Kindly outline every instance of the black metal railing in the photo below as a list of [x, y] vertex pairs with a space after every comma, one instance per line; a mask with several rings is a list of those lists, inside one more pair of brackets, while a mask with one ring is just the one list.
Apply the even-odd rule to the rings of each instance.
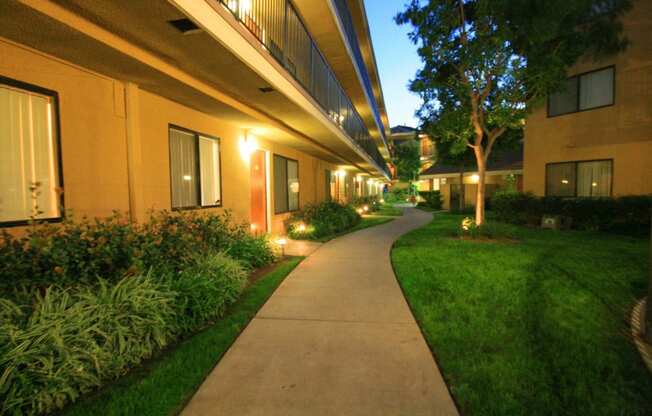
[[[378, 125], [382, 131], [383, 125], [378, 106], [373, 90], [369, 74], [361, 52], [354, 26], [352, 17], [349, 9], [346, 0], [334, 0], [335, 5], [346, 35], [348, 43], [353, 53], [355, 62], [362, 77], [364, 87], [372, 102], [372, 109], [373, 115]], [[382, 139], [387, 146], [386, 138], [381, 130]]]
[[[363, 121], [310, 35], [294, 7], [289, 0], [219, 0], [265, 47], [269, 52], [305, 89], [319, 104], [322, 108], [337, 125], [344, 130], [357, 146], [368, 154], [385, 173], [389, 175], [389, 170], [386, 163]], [[375, 118], [378, 109], [373, 107]]]

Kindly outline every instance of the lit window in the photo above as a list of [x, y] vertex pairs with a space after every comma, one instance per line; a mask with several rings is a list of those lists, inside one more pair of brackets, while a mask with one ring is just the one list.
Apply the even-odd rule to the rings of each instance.
[[58, 189], [60, 184], [56, 124], [56, 93], [19, 83], [10, 82], [4, 83], [0, 80], [0, 222], [24, 221], [30, 219], [55, 219], [61, 217], [61, 209]]
[[298, 162], [278, 155], [274, 155], [274, 197], [275, 205], [274, 210], [276, 214], [299, 210], [299, 189]]
[[169, 128], [171, 188], [172, 208], [185, 208], [221, 206], [220, 160], [220, 144], [218, 139], [199, 134], [194, 132], [176, 128]]
[[610, 197], [612, 192], [611, 186], [612, 182], [612, 160], [601, 160], [599, 161], [574, 162], [556, 163], [547, 165], [546, 174], [546, 195], [550, 196], [571, 197]]

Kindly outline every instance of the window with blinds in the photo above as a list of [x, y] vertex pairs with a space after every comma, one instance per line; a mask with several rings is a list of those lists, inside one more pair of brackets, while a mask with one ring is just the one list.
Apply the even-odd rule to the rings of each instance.
[[613, 164], [612, 160], [599, 160], [593, 161], [568, 162], [548, 164], [546, 168], [546, 196], [571, 197], [610, 197], [612, 194], [612, 174]]
[[566, 80], [564, 87], [560, 92], [550, 95], [548, 99], [548, 116], [551, 117], [581, 111], [608, 106], [614, 104], [614, 67], [611, 67], [594, 71], [572, 77]]
[[221, 178], [220, 155], [220, 144], [219, 139], [176, 127], [169, 127], [171, 198], [171, 205], [173, 209], [177, 209], [221, 206]]
[[274, 155], [274, 210], [275, 214], [279, 214], [299, 210], [299, 187], [298, 164], [296, 160], [289, 159], [279, 155]]
[[30, 219], [44, 220], [61, 218], [62, 210], [59, 190], [60, 180], [59, 154], [56, 123], [57, 117], [56, 93], [11, 80], [0, 79], [0, 223], [23, 222]]

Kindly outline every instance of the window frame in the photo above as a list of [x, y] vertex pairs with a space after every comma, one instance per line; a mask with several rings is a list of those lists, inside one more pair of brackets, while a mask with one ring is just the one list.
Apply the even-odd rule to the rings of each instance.
[[[168, 151], [169, 167], [170, 189], [170, 206], [172, 211], [181, 211], [219, 208], [223, 207], [224, 201], [223, 195], [222, 152], [222, 143], [219, 137], [207, 134], [170, 123], [168, 125]], [[173, 187], [171, 175], [172, 175], [172, 158], [170, 142], [171, 139], [170, 134], [171, 129], [181, 131], [193, 135], [195, 143], [195, 158], [197, 181], [197, 189], [198, 205], [179, 207], [172, 207], [172, 187]], [[219, 170], [220, 200], [219, 204], [206, 205], [202, 205], [202, 191], [201, 174], [199, 142], [200, 136], [217, 141], [219, 148], [218, 156]]]
[[[572, 114], [600, 109], [613, 106], [616, 104], [616, 66], [615, 64], [588, 71], [582, 72], [566, 78], [566, 81], [577, 77], [577, 85], [575, 93], [575, 96], [577, 100], [577, 108], [576, 110], [559, 114], [551, 115], [550, 110], [550, 93], [546, 98], [546, 106], [547, 118], [554, 118]], [[595, 107], [583, 109], [580, 108], [581, 92], [581, 77], [583, 76], [609, 69], [613, 69], [612, 88], [613, 93], [611, 103]]]
[[[277, 206], [275, 202], [274, 204], [274, 215], [279, 215], [296, 212], [300, 210], [300, 196], [301, 192], [300, 179], [300, 170], [299, 161], [276, 153], [274, 153], [272, 158], [272, 162], [276, 163], [274, 159], [277, 157], [283, 159], [286, 164], [286, 173], [287, 171], [287, 161], [295, 162], [297, 165], [297, 179], [299, 183], [299, 192], [297, 192], [297, 207], [294, 211], [289, 209], [290, 205], [290, 200], [289, 202], [290, 194], [289, 184], [288, 186], [287, 199], [287, 204], [288, 210], [284, 211], [277, 211]], [[276, 177], [274, 168], [272, 168], [274, 175], [273, 181], [274, 191], [276, 187]], [[274, 202], [276, 200], [276, 196], [274, 194]]]
[[[568, 199], [575, 198], [613, 198], [614, 166], [614, 158], [606, 158], [604, 159], [577, 160], [546, 163], [545, 172], [545, 178], [544, 185], [545, 191], [544, 195], [547, 197], [564, 198]], [[609, 185], [609, 196], [577, 196], [578, 186], [578, 178], [579, 164], [584, 163], [589, 163], [592, 162], [609, 162], [611, 166], [611, 179]], [[562, 165], [564, 164], [574, 164], [575, 176], [575, 188], [572, 196], [565, 196], [549, 195], [548, 190], [548, 172], [550, 166], [558, 165]]]
[[[55, 159], [57, 178], [56, 183], [60, 189], [64, 189], [63, 164], [61, 137], [60, 108], [58, 92], [42, 87], [22, 81], [0, 75], [0, 84], [49, 97], [52, 101], [53, 115], [52, 120], [53, 124], [52, 128], [56, 136], [54, 142], [56, 149]], [[59, 223], [64, 220], [66, 211], [64, 203], [64, 192], [59, 192], [58, 200], [59, 204], [59, 216], [47, 218], [38, 218], [34, 220], [38, 222], [55, 223]], [[0, 221], [0, 228], [13, 227], [29, 225], [31, 219], [23, 220]]]

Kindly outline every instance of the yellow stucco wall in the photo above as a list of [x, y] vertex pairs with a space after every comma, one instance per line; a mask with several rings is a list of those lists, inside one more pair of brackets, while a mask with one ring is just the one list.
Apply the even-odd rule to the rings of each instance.
[[579, 63], [569, 72], [570, 76], [615, 64], [615, 105], [608, 107], [548, 118], [545, 107], [538, 110], [528, 118], [525, 129], [524, 174], [524, 189], [539, 195], [545, 195], [545, 169], [546, 163], [601, 159], [613, 159], [613, 195], [652, 194], [652, 94], [652, 2], [648, 0], [637, 0], [634, 8], [624, 19], [625, 32], [629, 38], [630, 46], [625, 52], [600, 62], [587, 61]]
[[[168, 128], [170, 124], [221, 138], [222, 207], [207, 209], [201, 212], [220, 212], [229, 208], [237, 221], [248, 221], [250, 213], [249, 160], [241, 153], [240, 142], [244, 137], [245, 129], [233, 122], [203, 113], [141, 89], [134, 85], [121, 82], [13, 43], [0, 39], [0, 75], [55, 91], [59, 94], [65, 208], [74, 210], [77, 216], [101, 217], [110, 215], [113, 210], [128, 212], [131, 206], [133, 218], [140, 221], [146, 219], [150, 210], [171, 209]], [[299, 161], [300, 207], [324, 200], [326, 196], [325, 170], [337, 170], [337, 166], [292, 148], [261, 137], [254, 137], [258, 147], [269, 152], [269, 163], [273, 163], [273, 153]], [[273, 170], [271, 165], [268, 198], [270, 202], [272, 233], [283, 233], [283, 221], [289, 214], [274, 215]]]
[[63, 167], [65, 209], [73, 209], [75, 216], [108, 216], [114, 210], [127, 211], [129, 207], [128, 197], [124, 94], [122, 84], [114, 80], [41, 54], [28, 48], [13, 44], [0, 38], [0, 76], [31, 84], [58, 92], [59, 101], [60, 138]]

